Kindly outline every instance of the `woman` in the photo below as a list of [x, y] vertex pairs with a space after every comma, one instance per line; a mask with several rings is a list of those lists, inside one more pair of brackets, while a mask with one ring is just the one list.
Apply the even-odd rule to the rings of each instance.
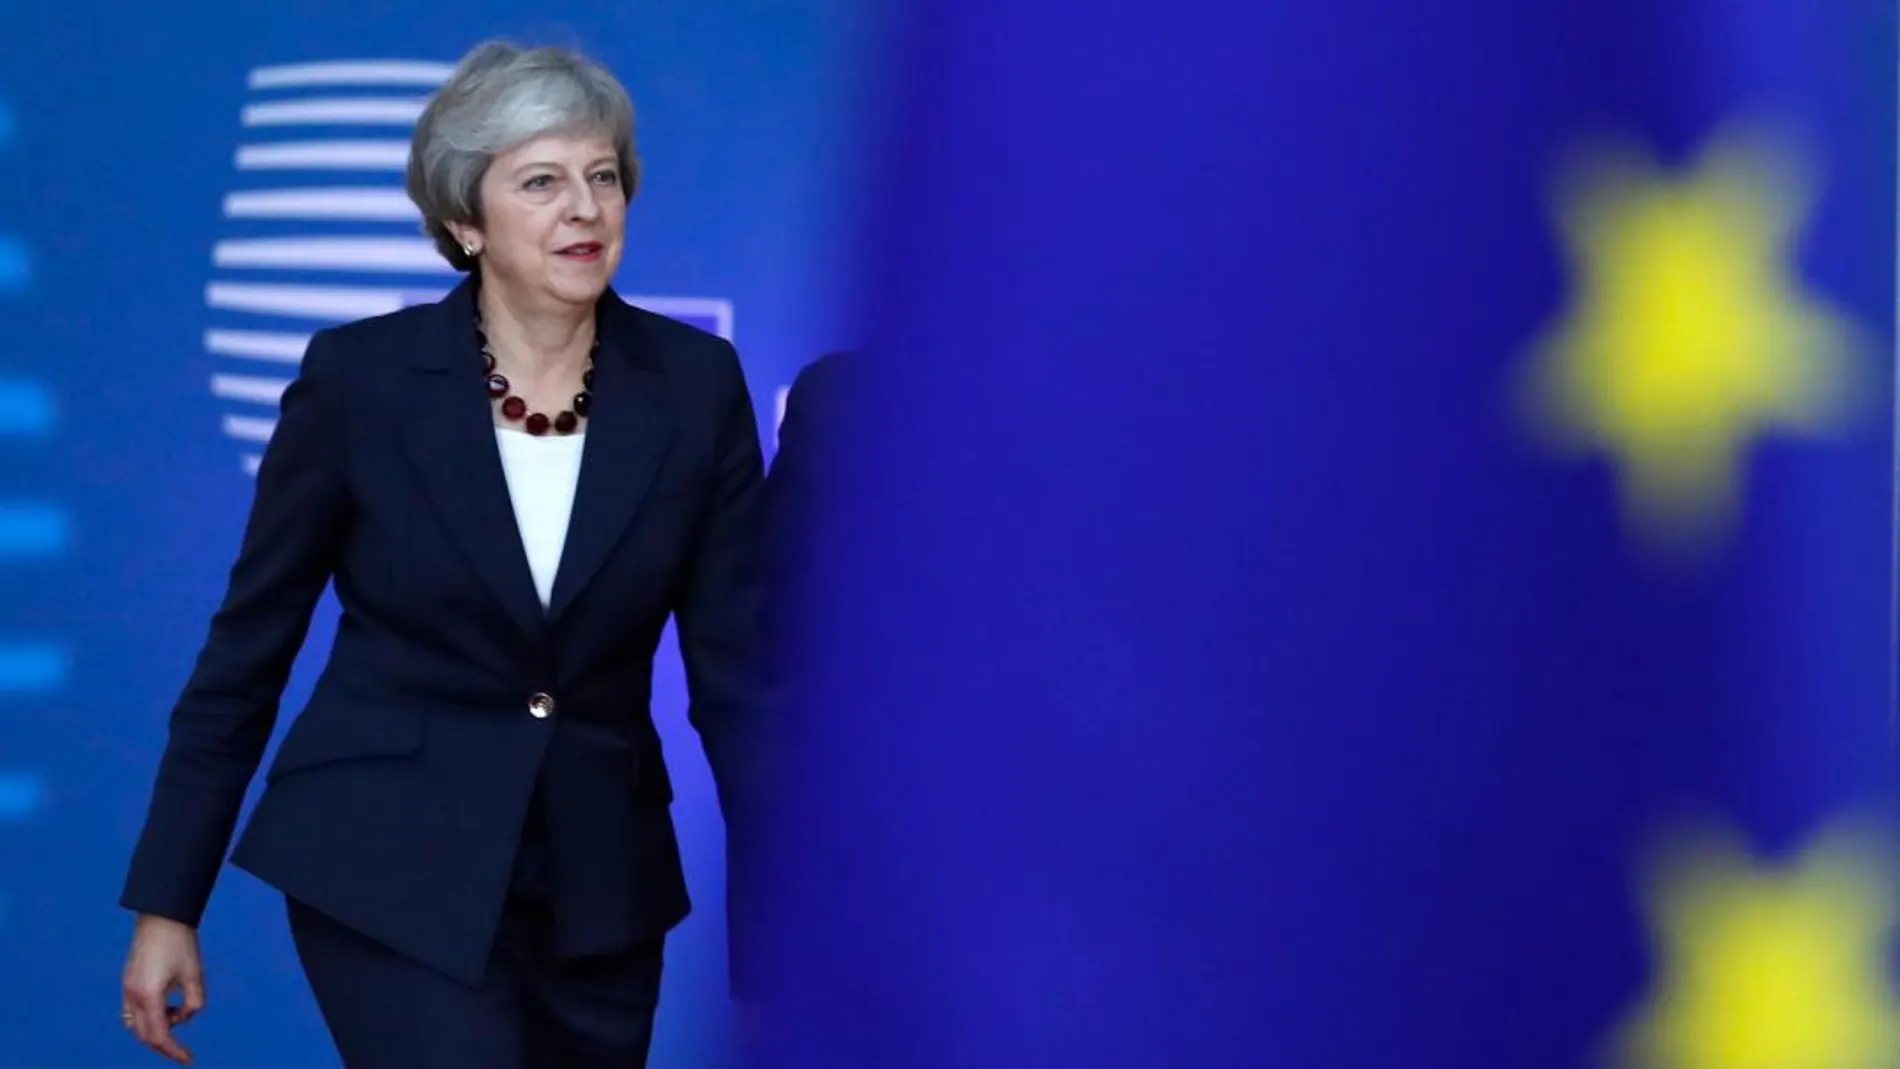
[[294, 943], [327, 1025], [350, 1069], [642, 1066], [657, 1002], [664, 936], [689, 910], [670, 812], [671, 786], [648, 710], [653, 654], [669, 616], [675, 616], [693, 704], [734, 840], [752, 783], [755, 593], [751, 538], [763, 474], [754, 413], [734, 350], [721, 339], [623, 303], [608, 286], [623, 253], [625, 213], [639, 176], [628, 95], [606, 70], [565, 52], [486, 44], [467, 56], [422, 114], [412, 144], [407, 187], [442, 255], [470, 277], [441, 302], [316, 333], [257, 475], [255, 503], [225, 597], [178, 704], [121, 903], [139, 916], [124, 976], [123, 1022], [146, 1044], [180, 1062], [190, 1057], [170, 1033], [206, 1003], [195, 933], [318, 595], [332, 580], [344, 612], [325, 670], [267, 774], [267, 787], [231, 859], [285, 894]]

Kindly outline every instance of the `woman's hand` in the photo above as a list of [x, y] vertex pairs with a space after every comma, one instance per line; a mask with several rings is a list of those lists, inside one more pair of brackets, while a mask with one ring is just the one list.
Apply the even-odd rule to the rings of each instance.
[[[138, 917], [123, 976], [122, 1021], [144, 1044], [180, 1065], [190, 1065], [193, 1055], [171, 1035], [171, 1029], [187, 1022], [205, 1007], [205, 986], [196, 929], [173, 919], [146, 914]], [[174, 989], [182, 991], [182, 1004], [172, 1007], [169, 996]]]

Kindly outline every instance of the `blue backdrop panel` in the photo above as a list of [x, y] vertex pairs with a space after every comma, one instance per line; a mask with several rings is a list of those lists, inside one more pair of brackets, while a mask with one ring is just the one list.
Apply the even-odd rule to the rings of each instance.
[[[117, 1027], [117, 972], [129, 926], [114, 902], [173, 698], [200, 643], [239, 538], [256, 462], [307, 334], [322, 325], [434, 298], [455, 282], [422, 242], [400, 187], [403, 148], [422, 100], [464, 50], [488, 35], [582, 47], [619, 72], [634, 96], [647, 179], [633, 206], [619, 289], [639, 302], [735, 339], [745, 361], [769, 450], [778, 395], [804, 360], [843, 342], [835, 280], [862, 52], [851, 7], [839, 0], [790, 5], [754, 0], [683, 5], [594, 2], [563, 5], [558, 22], [515, 4], [480, 1], [367, 7], [326, 4], [6, 5], [0, 23], [0, 349], [0, 591], [0, 958], [0, 1032], [8, 1036], [4, 1066], [152, 1064]], [[185, 1032], [205, 1065], [335, 1065], [297, 971], [275, 895], [246, 875], [227, 869], [204, 930], [213, 1011]], [[655, 687], [655, 713], [679, 777], [678, 815], [698, 910], [674, 941], [654, 1064], [703, 1066], [717, 1061], [725, 1022], [720, 822], [697, 741], [685, 723], [683, 677], [669, 647]], [[335, 606], [326, 600], [284, 704], [298, 709], [331, 637]]]
[[[854, 507], [834, 546], [813, 729], [838, 773], [818, 780], [813, 804], [864, 823], [813, 822], [839, 867], [786, 953], [807, 990], [787, 1025], [810, 1063], [926, 1067], [1597, 1067], [1615, 1030], [1670, 993], [1673, 946], [1645, 922], [1640, 863], [1678, 819], [1709, 820], [1766, 861], [1798, 858], [1842, 819], [1891, 812], [1890, 646], [1895, 85], [1893, 5], [1875, 0], [1272, 3], [1204, 0], [1081, 6], [1067, 0], [943, 0], [915, 4], [875, 277], [873, 345], [895, 352], [865, 416], [879, 438], [849, 479]], [[1807, 372], [1829, 354], [1762, 334], [1686, 346], [1670, 312], [1729, 297], [1734, 277], [1775, 279], [1779, 314], [1797, 293], [1863, 333], [1861, 417], [1807, 435], [1755, 424], [1739, 437], [1737, 514], [1700, 553], [1637, 539], [1622, 498], [1636, 454], [1550, 455], [1511, 410], [1534, 344], [1593, 296], [1552, 195], [1566, 163], [1607, 131], [1653, 162], [1666, 211], [1601, 195], [1667, 265], [1641, 330], [1617, 336], [1618, 377], [1647, 400], [1685, 366], [1708, 386], [1661, 399], [1675, 449], [1751, 344]], [[1783, 241], [1735, 262], [1678, 238], [1715, 204], [1730, 239], [1783, 206], [1736, 213], [1704, 161], [1728, 132], [1778, 122], [1815, 175]], [[1733, 953], [1707, 971], [1759, 1000], [1702, 1002], [1731, 1056], [1654, 1061], [1652, 1067], [1894, 1063], [1769, 1045], [1852, 1029], [1790, 1021], [1777, 976]], [[1813, 1016], [1891, 1026], [1893, 998], [1869, 966]], [[1655, 269], [1617, 241], [1613, 274]], [[1883, 934], [1853, 947], [1870, 964], [1892, 949]]]

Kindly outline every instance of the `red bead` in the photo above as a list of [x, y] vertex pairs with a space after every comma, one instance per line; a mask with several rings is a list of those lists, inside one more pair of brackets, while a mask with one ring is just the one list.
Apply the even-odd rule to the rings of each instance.
[[484, 367], [485, 371], [490, 373], [494, 372], [497, 365], [494, 356], [484, 352]]
[[558, 433], [565, 435], [572, 432], [578, 424], [578, 419], [572, 411], [562, 411], [555, 417], [554, 426]]
[[491, 398], [497, 398], [505, 396], [510, 388], [510, 384], [504, 376], [496, 374], [488, 376], [486, 383], [486, 391]]
[[519, 420], [527, 413], [527, 407], [525, 401], [518, 397], [509, 397], [502, 403], [502, 412], [505, 417], [511, 420]]
[[534, 413], [527, 418], [525, 425], [527, 432], [533, 435], [542, 435], [548, 430], [550, 422], [544, 414]]
[[583, 391], [575, 396], [573, 403], [573, 411], [580, 417], [588, 416], [591, 406], [591, 392]]

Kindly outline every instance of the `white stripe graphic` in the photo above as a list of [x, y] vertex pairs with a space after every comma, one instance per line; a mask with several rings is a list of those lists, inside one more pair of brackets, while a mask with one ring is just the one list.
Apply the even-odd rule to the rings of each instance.
[[454, 68], [450, 64], [435, 62], [392, 60], [339, 60], [261, 67], [249, 72], [248, 84], [251, 89], [270, 89], [321, 86], [410, 86], [437, 87], [445, 81]]
[[359, 319], [394, 312], [409, 304], [437, 300], [441, 294], [382, 287], [350, 286], [324, 286], [260, 283], [212, 282], [206, 286], [206, 300], [214, 308], [337, 322]]
[[227, 436], [240, 441], [260, 443], [267, 443], [275, 429], [276, 419], [245, 416], [225, 415], [223, 419], [223, 430]]
[[226, 374], [212, 375], [211, 388], [214, 395], [223, 398], [262, 404], [276, 404], [280, 402], [282, 392], [290, 384], [288, 379]]
[[261, 465], [261, 454], [248, 453], [243, 456], [242, 461], [245, 472], [249, 475], [254, 476], [256, 475]]
[[246, 105], [242, 111], [242, 124], [248, 127], [291, 125], [339, 124], [411, 125], [418, 119], [427, 101], [423, 98], [317, 98]]
[[235, 192], [226, 195], [223, 208], [226, 218], [370, 221], [415, 221], [420, 215], [403, 190], [398, 188], [335, 187], [328, 188], [284, 189]]
[[230, 268], [267, 268], [396, 272], [436, 274], [454, 271], [439, 255], [431, 242], [423, 238], [310, 237], [300, 238], [226, 240], [215, 243], [213, 261], [216, 266]]
[[729, 300], [710, 298], [647, 296], [627, 296], [626, 301], [661, 315], [676, 318], [713, 318], [716, 323], [715, 334], [729, 341], [734, 340], [734, 308]]
[[205, 343], [208, 352], [215, 354], [299, 364], [309, 339], [307, 334], [220, 329], [206, 330]]
[[410, 144], [401, 140], [318, 140], [240, 146], [235, 156], [238, 170], [405, 170]]

